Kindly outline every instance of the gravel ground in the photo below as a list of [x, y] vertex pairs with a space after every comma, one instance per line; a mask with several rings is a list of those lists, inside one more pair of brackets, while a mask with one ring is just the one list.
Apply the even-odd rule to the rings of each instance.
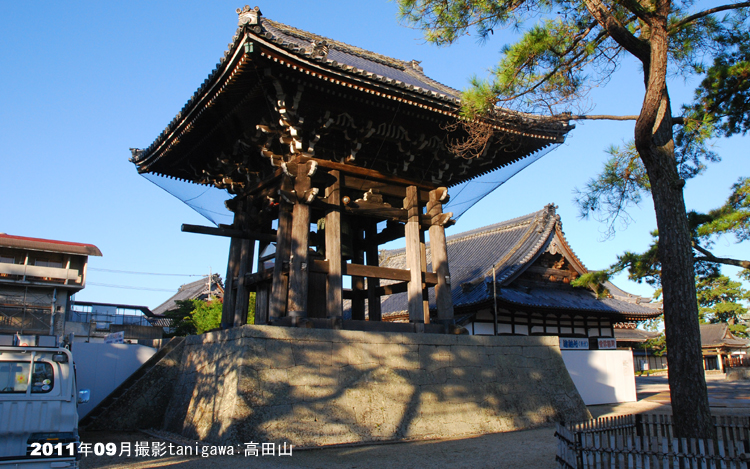
[[[293, 451], [292, 456], [269, 456], [247, 457], [243, 455], [198, 457], [166, 456], [158, 458], [146, 457], [122, 456], [89, 456], [82, 458], [81, 469], [105, 468], [110, 469], [172, 467], [183, 469], [196, 469], [212, 467], [251, 468], [310, 468], [331, 469], [358, 468], [379, 469], [408, 468], [516, 468], [554, 468], [556, 444], [553, 426], [531, 430], [487, 435], [464, 439], [426, 441], [342, 447]], [[130, 442], [132, 451], [136, 442], [154, 443], [167, 440], [140, 432], [126, 433], [98, 433], [82, 433], [81, 440], [86, 443], [115, 443], [119, 451], [122, 442]]]

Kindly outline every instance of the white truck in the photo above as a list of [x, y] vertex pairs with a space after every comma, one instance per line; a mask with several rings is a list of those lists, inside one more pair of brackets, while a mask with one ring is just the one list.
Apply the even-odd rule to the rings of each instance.
[[88, 390], [77, 391], [74, 364], [70, 350], [59, 346], [55, 336], [19, 335], [2, 335], [0, 337], [0, 469], [15, 467], [22, 469], [77, 468], [79, 459], [78, 450], [78, 417], [77, 404], [88, 401], [90, 394]]

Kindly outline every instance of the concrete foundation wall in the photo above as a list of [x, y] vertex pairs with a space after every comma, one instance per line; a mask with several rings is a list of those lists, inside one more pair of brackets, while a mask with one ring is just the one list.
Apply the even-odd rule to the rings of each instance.
[[737, 368], [731, 368], [727, 370], [725, 379], [728, 381], [733, 381], [750, 380], [750, 368], [744, 367], [739, 367]]
[[165, 419], [165, 428], [196, 440], [232, 443], [285, 441], [302, 447], [366, 441], [451, 437], [513, 430], [542, 425], [557, 420], [576, 421], [590, 417], [563, 363], [556, 337], [478, 337], [449, 335], [382, 333], [255, 326], [244, 327], [187, 338], [180, 373]]

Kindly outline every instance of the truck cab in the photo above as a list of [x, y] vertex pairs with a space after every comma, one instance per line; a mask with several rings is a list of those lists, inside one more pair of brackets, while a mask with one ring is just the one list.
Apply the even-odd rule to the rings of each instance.
[[88, 391], [77, 392], [74, 363], [71, 351], [58, 345], [56, 336], [16, 335], [0, 335], [0, 467], [8, 466], [26, 469], [49, 468], [78, 468], [78, 417], [77, 404], [88, 400]]

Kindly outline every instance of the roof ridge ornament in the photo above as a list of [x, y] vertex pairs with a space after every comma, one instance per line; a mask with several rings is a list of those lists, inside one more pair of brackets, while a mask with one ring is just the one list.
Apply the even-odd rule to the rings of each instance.
[[251, 9], [247, 4], [243, 8], [239, 8], [235, 11], [238, 15], [238, 26], [249, 25], [260, 25], [260, 21], [262, 14], [258, 5]]
[[329, 46], [327, 40], [321, 40], [319, 41], [312, 41], [312, 45], [311, 54], [313, 58], [319, 57], [325, 60], [327, 57], [329, 50]]
[[423, 67], [420, 66], [421, 62], [422, 61], [412, 60], [409, 63], [410, 67], [414, 70], [419, 71], [417, 72], [423, 73]]

